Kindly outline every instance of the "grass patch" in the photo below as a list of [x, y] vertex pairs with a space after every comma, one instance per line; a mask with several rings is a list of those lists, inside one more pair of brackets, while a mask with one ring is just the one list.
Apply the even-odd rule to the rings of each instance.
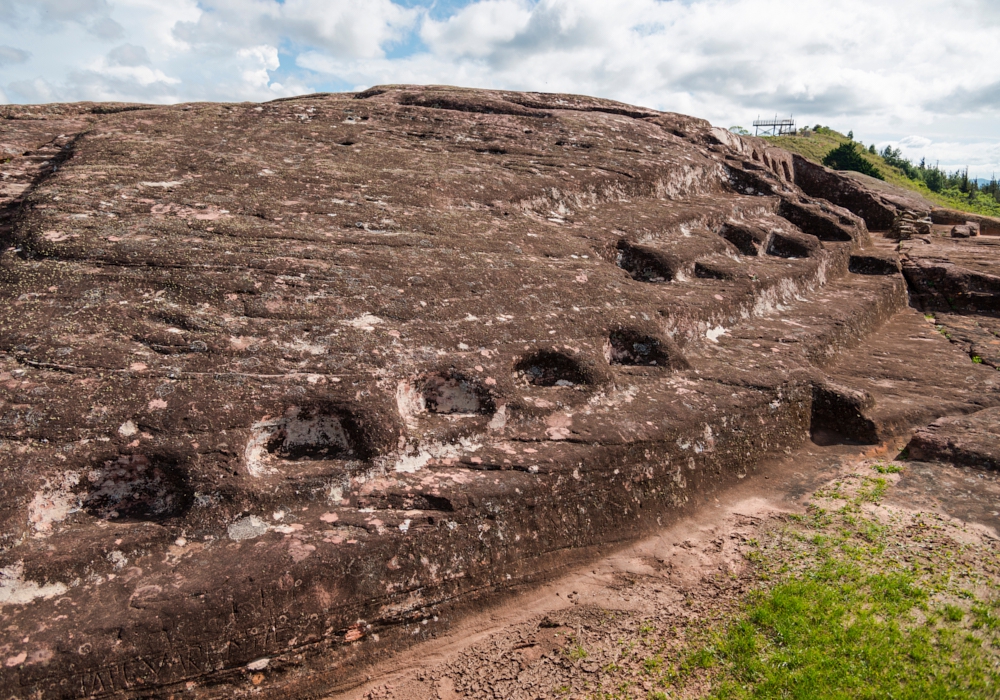
[[693, 619], [687, 628], [662, 630], [643, 620], [638, 627], [641, 637], [620, 645], [623, 652], [613, 669], [604, 668], [603, 690], [579, 695], [592, 700], [615, 698], [641, 700], [697, 696], [714, 700], [813, 699], [1000, 699], [1000, 548], [994, 543], [962, 544], [952, 537], [959, 529], [935, 515], [902, 513], [878, 506], [902, 470], [899, 465], [875, 460], [867, 464], [878, 476], [862, 471], [842, 477], [814, 495], [805, 514], [790, 515], [746, 542], [746, 559], [754, 564], [757, 585], [726, 612], [713, 619]]
[[960, 606], [945, 605], [941, 622], [920, 624], [921, 611], [927, 608], [930, 593], [910, 572], [873, 573], [862, 563], [848, 563], [833, 555], [825, 555], [818, 568], [753, 596], [741, 619], [732, 624], [718, 645], [716, 655], [723, 671], [710, 697], [719, 699], [748, 698], [997, 698], [1000, 679], [979, 637], [962, 634], [960, 624], [966, 613]]
[[880, 474], [897, 474], [902, 472], [903, 468], [899, 465], [891, 463], [887, 464], [880, 462], [875, 462], [871, 467]]
[[[863, 170], [875, 169], [886, 182], [913, 191], [938, 206], [989, 216], [1000, 216], [1000, 205], [995, 198], [984, 193], [975, 193], [967, 194], [952, 188], [934, 192], [923, 181], [911, 179], [902, 170], [889, 164], [878, 154], [864, 149], [858, 146], [858, 157], [864, 161]], [[809, 130], [798, 134], [764, 138], [774, 145], [798, 154], [818, 164], [822, 164], [824, 160], [833, 150], [853, 142], [848, 137], [836, 131], [824, 127], [817, 130]]]
[[[752, 592], [738, 615], [711, 633], [706, 643], [689, 656], [688, 666], [701, 668], [713, 676], [710, 698], [721, 700], [777, 698], [1000, 698], [1000, 619], [995, 615], [1000, 604], [995, 547], [990, 558], [979, 561], [925, 518], [886, 524], [866, 509], [866, 504], [880, 502], [891, 484], [883, 477], [859, 476], [846, 506], [833, 513], [814, 506], [807, 519], [791, 520], [780, 536], [786, 547], [760, 565], [762, 579], [775, 581]], [[871, 465], [880, 474], [898, 473], [900, 467], [877, 462]], [[973, 580], [987, 595], [977, 594], [961, 584]], [[835, 489], [842, 500], [846, 486]]]
[[585, 648], [580, 643], [575, 640], [571, 640], [572, 642], [565, 652], [568, 658], [575, 661], [578, 660], [586, 659], [589, 655]]

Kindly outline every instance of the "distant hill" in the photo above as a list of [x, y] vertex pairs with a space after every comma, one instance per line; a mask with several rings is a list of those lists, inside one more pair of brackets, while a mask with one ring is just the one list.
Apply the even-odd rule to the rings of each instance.
[[[914, 191], [931, 202], [940, 206], [991, 216], [1000, 216], [1000, 202], [993, 196], [981, 192], [965, 193], [954, 187], [952, 181], [937, 187], [940, 191], [932, 191], [924, 181], [908, 177], [904, 170], [888, 163], [879, 153], [872, 153], [865, 144], [856, 141], [860, 155], [876, 168], [886, 182]], [[848, 136], [829, 128], [821, 127], [817, 129], [804, 129], [796, 134], [773, 137], [763, 137], [770, 143], [800, 155], [814, 162], [821, 164], [828, 153], [839, 146], [852, 141]], [[968, 181], [975, 184], [975, 189], [988, 187], [991, 181], [980, 178]], [[915, 174], [915, 168], [904, 159], [899, 158], [895, 160]]]

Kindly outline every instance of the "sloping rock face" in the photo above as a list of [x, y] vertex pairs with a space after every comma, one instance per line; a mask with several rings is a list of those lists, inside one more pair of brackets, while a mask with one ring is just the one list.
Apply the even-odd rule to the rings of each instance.
[[1000, 468], [1000, 410], [994, 408], [980, 411], [971, 415], [942, 418], [917, 431], [908, 445], [910, 457], [926, 461], [945, 461], [956, 465], [996, 470]]
[[[972, 361], [907, 305], [907, 287], [892, 245], [872, 242], [864, 218], [796, 185], [798, 164], [788, 153], [681, 116], [583, 97], [386, 85], [357, 94], [320, 95], [259, 105], [5, 107], [0, 339], [0, 524], [1, 691], [14, 697], [213, 696], [302, 697], [350, 682], [369, 661], [436, 632], [464, 608], [631, 539], [814, 435], [868, 443], [944, 414], [1000, 405], [991, 368]], [[935, 358], [933, 376], [907, 359], [914, 353]]]
[[972, 225], [982, 234], [996, 236], [1000, 235], [1000, 219], [958, 211], [940, 208], [936, 208], [929, 213], [934, 224], [945, 225]]

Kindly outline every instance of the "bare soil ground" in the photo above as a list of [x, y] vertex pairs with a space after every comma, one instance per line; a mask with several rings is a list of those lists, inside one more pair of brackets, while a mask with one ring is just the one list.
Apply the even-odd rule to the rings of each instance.
[[[411, 700], [633, 697], [701, 697], [710, 690], [709, 673], [694, 673], [681, 685], [661, 694], [657, 678], [663, 658], [681, 658], [687, 648], [703, 640], [706, 629], [720, 625], [739, 608], [749, 590], [760, 584], [751, 553], [774, 538], [790, 514], [803, 514], [819, 500], [835, 505], [847, 483], [857, 489], [874, 464], [896, 457], [906, 440], [872, 449], [841, 445], [809, 446], [767, 467], [758, 478], [735, 486], [720, 500], [699, 509], [654, 536], [536, 590], [529, 590], [457, 623], [448, 635], [423, 644], [373, 669], [366, 683], [331, 697], [359, 700]], [[904, 471], [887, 476], [887, 490], [867, 508], [868, 514], [901, 527], [931, 519], [947, 541], [998, 549], [1000, 483], [996, 473], [939, 464], [897, 460]]]

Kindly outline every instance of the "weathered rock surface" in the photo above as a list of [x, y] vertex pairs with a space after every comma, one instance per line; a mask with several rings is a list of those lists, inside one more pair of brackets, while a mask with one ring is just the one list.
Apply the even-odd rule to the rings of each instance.
[[954, 416], [941, 418], [916, 432], [908, 445], [909, 456], [916, 460], [949, 462], [959, 466], [967, 466], [985, 469], [1000, 469], [1000, 409], [987, 409], [967, 416]]
[[304, 697], [351, 681], [370, 660], [428, 636], [482, 597], [529, 583], [640, 534], [810, 437], [872, 443], [944, 415], [1000, 406], [993, 371], [908, 307], [908, 284], [927, 308], [956, 296], [968, 313], [992, 314], [996, 299], [984, 239], [913, 240], [899, 253], [882, 235], [872, 241], [865, 218], [890, 226], [904, 208], [851, 186], [813, 169], [809, 192], [791, 154], [692, 118], [583, 97], [385, 85], [359, 94], [318, 95], [257, 105], [3, 107], [3, 174], [0, 343], [0, 546], [0, 691], [18, 697], [202, 696]]
[[957, 313], [972, 316], [982, 315], [989, 319], [1000, 310], [1000, 277], [997, 273], [996, 256], [1000, 249], [1000, 238], [985, 236], [962, 239], [951, 239], [948, 226], [941, 226], [936, 235], [904, 242], [899, 246], [904, 273], [911, 288], [911, 297], [918, 308], [926, 312]]
[[794, 160], [795, 184], [809, 195], [826, 199], [837, 205], [847, 208], [861, 216], [870, 230], [886, 230], [891, 228], [900, 207], [898, 202], [866, 185], [845, 176], [841, 173], [814, 163], [796, 154]]
[[929, 213], [934, 224], [944, 225], [972, 226], [976, 231], [986, 235], [1000, 235], [1000, 219], [942, 208], [935, 208]]

